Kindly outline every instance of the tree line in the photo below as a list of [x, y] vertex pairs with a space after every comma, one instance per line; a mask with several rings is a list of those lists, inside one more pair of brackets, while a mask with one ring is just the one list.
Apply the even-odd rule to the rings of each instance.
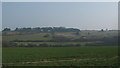
[[17, 28], [13, 30], [12, 30], [9, 28], [5, 28], [2, 30], [3, 32], [6, 31], [11, 31], [24, 32], [80, 32], [80, 30], [76, 28], [72, 28], [58, 27], [44, 27], [40, 28], [40, 27], [33, 28], [29, 27], [30, 28]]

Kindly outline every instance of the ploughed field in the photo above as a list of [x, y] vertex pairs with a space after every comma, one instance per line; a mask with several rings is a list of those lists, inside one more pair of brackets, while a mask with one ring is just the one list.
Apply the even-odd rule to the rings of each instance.
[[117, 66], [118, 64], [118, 47], [116, 46], [103, 46], [97, 47], [99, 46], [90, 46], [92, 47], [86, 46], [81, 47], [83, 46], [79, 47], [23, 47], [7, 48], [3, 48], [3, 67], [4, 65], [7, 66]]

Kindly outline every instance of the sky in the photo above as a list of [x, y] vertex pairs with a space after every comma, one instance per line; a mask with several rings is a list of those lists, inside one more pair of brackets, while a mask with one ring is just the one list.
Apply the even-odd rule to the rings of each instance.
[[119, 2], [119, 0], [0, 0], [3, 2]]
[[14, 29], [18, 27], [18, 28], [25, 27], [60, 27], [58, 26], [73, 28], [77, 28], [83, 30], [89, 30], [106, 29], [118, 29], [118, 3], [116, 2], [3, 2], [2, 5], [2, 28], [6, 28], [6, 27]]

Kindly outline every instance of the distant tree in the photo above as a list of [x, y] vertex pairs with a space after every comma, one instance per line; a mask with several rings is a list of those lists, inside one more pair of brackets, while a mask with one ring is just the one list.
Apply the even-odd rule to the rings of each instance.
[[42, 37], [49, 37], [51, 35], [47, 34]]
[[6, 28], [2, 31], [11, 31], [11, 29], [10, 28]]
[[[13, 31], [24, 32], [50, 32], [54, 34], [56, 32], [80, 32], [80, 30], [75, 28], [71, 28], [59, 27], [45, 27], [39, 28], [41, 27], [31, 28], [32, 27], [27, 28], [23, 27], [25, 28], [17, 28]], [[10, 28], [6, 28], [2, 31], [10, 31]]]
[[41, 28], [42, 32], [51, 32], [52, 31], [52, 27], [45, 27]]
[[32, 28], [32, 31], [35, 32], [42, 32], [41, 28], [39, 27], [35, 27], [37, 28]]
[[19, 31], [19, 28], [17, 28], [13, 31]]
[[108, 29], [105, 30], [108, 31]]
[[102, 32], [105, 30], [101, 29]]

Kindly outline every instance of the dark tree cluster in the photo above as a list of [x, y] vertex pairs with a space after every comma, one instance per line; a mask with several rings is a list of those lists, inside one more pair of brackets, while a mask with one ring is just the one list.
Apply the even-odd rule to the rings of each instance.
[[[41, 27], [38, 27], [34, 28], [17, 28], [14, 30], [12, 31], [23, 32], [52, 32], [50, 33], [59, 32], [79, 32], [80, 30], [75, 28], [71, 28], [59, 27], [45, 27], [39, 28]], [[11, 31], [11, 29], [10, 28], [6, 28], [2, 31]]]
[[6, 28], [2, 31], [11, 31], [11, 29], [10, 28]]

